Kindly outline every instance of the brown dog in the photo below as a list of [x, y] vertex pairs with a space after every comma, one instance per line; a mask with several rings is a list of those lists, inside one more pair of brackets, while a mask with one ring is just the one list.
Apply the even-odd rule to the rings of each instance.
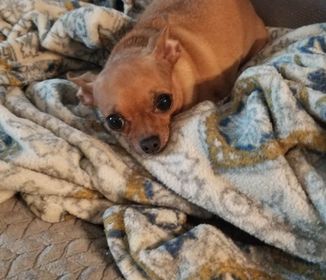
[[186, 109], [203, 100], [212, 100], [216, 101], [225, 97], [229, 94], [240, 66], [251, 56], [261, 49], [266, 41], [267, 33], [264, 24], [256, 14], [249, 0], [154, 0], [149, 6], [134, 27], [114, 48], [102, 72], [97, 76], [87, 74], [70, 79], [81, 87], [79, 94], [81, 101], [90, 106], [96, 106], [106, 118], [107, 127], [123, 134], [138, 153], [154, 154], [162, 150], [166, 145], [169, 138], [171, 117], [176, 113]]

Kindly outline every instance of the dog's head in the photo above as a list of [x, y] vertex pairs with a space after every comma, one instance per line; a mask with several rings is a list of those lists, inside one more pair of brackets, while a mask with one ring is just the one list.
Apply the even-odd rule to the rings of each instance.
[[178, 42], [169, 38], [168, 28], [165, 28], [158, 37], [149, 41], [148, 45], [141, 51], [130, 48], [129, 52], [124, 51], [122, 52], [116, 51], [109, 59], [105, 67], [100, 74], [96, 76], [88, 74], [70, 79], [80, 86], [78, 95], [84, 104], [97, 107], [106, 119], [106, 127], [122, 134], [138, 153], [154, 154], [160, 152], [166, 145], [168, 141], [170, 132], [170, 123], [172, 115], [182, 107], [182, 94], [178, 93], [178, 89], [173, 78], [173, 71], [175, 64], [179, 58], [181, 50], [180, 46]]

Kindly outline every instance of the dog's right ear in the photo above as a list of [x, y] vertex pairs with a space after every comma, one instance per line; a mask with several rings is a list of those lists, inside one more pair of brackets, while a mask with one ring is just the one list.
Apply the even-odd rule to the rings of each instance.
[[89, 72], [87, 72], [79, 76], [76, 76], [70, 72], [68, 73], [67, 74], [67, 79], [71, 81], [80, 87], [77, 93], [77, 96], [83, 104], [87, 106], [92, 107], [94, 106], [93, 89], [93, 83], [95, 80], [97, 76], [93, 73]]
[[157, 38], [150, 40], [147, 47], [155, 57], [158, 60], [163, 60], [169, 62], [171, 66], [174, 66], [180, 57], [181, 53], [181, 47], [179, 41], [170, 38], [170, 30], [168, 24], [161, 32], [158, 36]]

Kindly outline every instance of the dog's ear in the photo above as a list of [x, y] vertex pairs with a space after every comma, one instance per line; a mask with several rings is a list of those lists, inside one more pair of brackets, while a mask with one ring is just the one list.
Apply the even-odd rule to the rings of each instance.
[[126, 5], [131, 6], [135, 5], [135, 0], [122, 0], [123, 4]]
[[79, 76], [75, 76], [70, 72], [68, 73], [67, 74], [67, 79], [71, 81], [80, 87], [77, 93], [77, 96], [83, 104], [90, 107], [94, 106], [93, 89], [93, 83], [98, 75], [96, 75], [90, 72], [87, 72]]
[[135, 4], [135, 2], [134, 4], [135, 0], [122, 0], [123, 4], [124, 13], [126, 14], [132, 9]]
[[149, 42], [152, 44], [152, 52], [155, 56], [155, 58], [160, 60], [162, 59], [167, 61], [173, 66], [178, 60], [181, 54], [181, 47], [179, 41], [170, 38], [169, 26], [168, 28], [168, 26], [163, 29], [154, 43]]

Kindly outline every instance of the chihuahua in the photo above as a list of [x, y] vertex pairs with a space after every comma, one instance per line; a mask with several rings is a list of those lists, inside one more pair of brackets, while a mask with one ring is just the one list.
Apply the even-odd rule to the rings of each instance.
[[70, 77], [80, 88], [78, 95], [81, 101], [86, 105], [96, 107], [106, 119], [105, 126], [110, 129], [119, 132], [136, 151], [141, 154], [154, 154], [162, 151], [168, 143], [172, 116], [204, 100], [220, 101], [229, 95], [241, 65], [262, 48], [267, 40], [267, 31], [262, 21], [256, 14], [254, 9], [249, 0], [154, 0], [143, 13], [135, 25], [118, 43], [113, 49], [103, 70], [97, 75], [87, 73], [78, 77]]

